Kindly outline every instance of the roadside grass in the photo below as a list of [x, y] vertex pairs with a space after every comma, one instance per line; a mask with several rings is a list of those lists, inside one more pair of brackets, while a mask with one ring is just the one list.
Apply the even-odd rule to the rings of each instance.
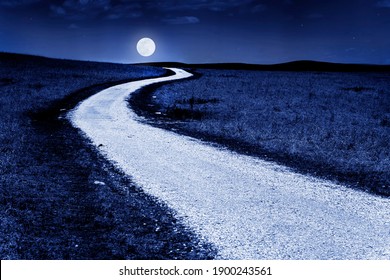
[[126, 81], [164, 75], [164, 69], [149, 67], [49, 59], [37, 57], [0, 53], [0, 259], [211, 259], [215, 250], [205, 242], [198, 239], [175, 218], [172, 211], [158, 201], [146, 195], [112, 165], [99, 155], [94, 147], [85, 142], [80, 133], [63, 118], [63, 114], [83, 99], [107, 86]]
[[[145, 113], [146, 109], [158, 111], [159, 115], [150, 114], [155, 120], [156, 125], [172, 128], [186, 134], [222, 144], [244, 153], [256, 155], [285, 164], [298, 170], [347, 183], [351, 186], [385, 196], [390, 196], [390, 72], [369, 73], [357, 72], [353, 73], [317, 72], [293, 72], [195, 69], [200, 78], [181, 81], [143, 90], [149, 93], [149, 100], [139, 92], [133, 99], [141, 98], [150, 105], [137, 113]], [[205, 102], [194, 102], [189, 100], [205, 100]], [[135, 101], [131, 101], [132, 105], [137, 105]]]

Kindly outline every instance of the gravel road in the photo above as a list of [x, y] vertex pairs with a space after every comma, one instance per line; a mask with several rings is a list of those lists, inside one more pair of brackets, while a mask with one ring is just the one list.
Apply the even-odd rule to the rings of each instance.
[[132, 82], [108, 88], [83, 101], [69, 116], [73, 125], [81, 129], [85, 135], [105, 156], [133, 178], [134, 182], [143, 188], [145, 192], [158, 198], [174, 210], [177, 216], [201, 237], [216, 245], [219, 251], [219, 259], [390, 259], [390, 200], [355, 190], [327, 181], [295, 173], [285, 167], [256, 158], [237, 154], [205, 143], [145, 124], [128, 106], [127, 100], [130, 94], [143, 86], [154, 83], [188, 77], [192, 75], [180, 69], [170, 69], [177, 73], [173, 76]]

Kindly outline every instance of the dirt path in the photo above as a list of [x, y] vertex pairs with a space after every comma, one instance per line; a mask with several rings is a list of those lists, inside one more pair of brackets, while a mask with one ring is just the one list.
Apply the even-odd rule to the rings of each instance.
[[[25, 141], [15, 142], [21, 144], [9, 165], [9, 174], [0, 168], [0, 198], [6, 210], [0, 220], [4, 235], [0, 236], [0, 256], [4, 259], [66, 259], [209, 259], [214, 257], [213, 247], [200, 240], [173, 216], [172, 211], [134, 185], [132, 181], [99, 154], [92, 146], [87, 144], [77, 129], [62, 117], [65, 112], [60, 108], [68, 108], [91, 95], [113, 84], [109, 85], [97, 85], [77, 90], [66, 97], [58, 100], [48, 107], [29, 114], [28, 125], [21, 127], [17, 135], [25, 135]], [[27, 154], [20, 157], [22, 151]]]
[[179, 69], [172, 69], [177, 74], [170, 77], [151, 79], [123, 84], [102, 91], [82, 102], [70, 115], [73, 124], [82, 130], [89, 139], [101, 150], [102, 154], [115, 163], [148, 193], [160, 199], [177, 212], [175, 214], [197, 233], [216, 245], [219, 250], [219, 257], [225, 259], [390, 259], [390, 200], [346, 188], [330, 182], [294, 173], [284, 167], [255, 158], [236, 154], [229, 151], [216, 148], [196, 140], [143, 124], [138, 116], [128, 108], [126, 100], [132, 92], [148, 84], [189, 77], [189, 73]]

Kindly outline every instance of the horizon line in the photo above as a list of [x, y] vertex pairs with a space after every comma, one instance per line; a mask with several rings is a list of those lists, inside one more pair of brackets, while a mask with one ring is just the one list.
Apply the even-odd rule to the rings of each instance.
[[359, 66], [390, 67], [390, 64], [365, 63], [349, 62], [340, 62], [324, 61], [307, 59], [291, 60], [283, 62], [271, 63], [268, 64], [264, 63], [238, 62], [237, 61], [223, 62], [195, 62], [169, 61], [159, 61], [137, 62], [120, 62], [101, 60], [87, 60], [72, 58], [54, 57], [37, 54], [23, 53], [12, 52], [6, 51], [0, 51], [0, 54], [4, 54], [26, 56], [42, 58], [49, 59], [68, 60], [73, 61], [88, 62], [105, 63], [116, 64], [139, 65], [147, 65], [154, 66], [178, 64], [186, 65], [190, 66], [192, 65], [197, 66], [206, 65], [213, 66], [211, 65], [221, 66], [225, 65], [260, 66], [268, 67], [289, 65], [299, 63], [307, 63], [329, 65], [355, 66]]

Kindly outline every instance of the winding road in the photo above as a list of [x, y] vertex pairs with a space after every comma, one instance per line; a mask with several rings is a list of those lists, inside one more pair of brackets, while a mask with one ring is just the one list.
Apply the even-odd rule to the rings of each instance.
[[197, 140], [147, 125], [128, 106], [127, 100], [130, 94], [143, 86], [164, 81], [187, 78], [192, 75], [179, 69], [172, 69], [176, 74], [172, 76], [126, 83], [103, 90], [80, 103], [70, 114], [72, 124], [82, 130], [87, 138], [110, 160], [132, 177], [133, 181], [147, 193], [158, 198], [174, 210], [177, 217], [200, 236], [217, 247], [220, 259], [390, 259], [390, 200], [358, 191], [327, 181], [295, 173], [285, 167], [253, 157], [245, 156], [212, 146]]

